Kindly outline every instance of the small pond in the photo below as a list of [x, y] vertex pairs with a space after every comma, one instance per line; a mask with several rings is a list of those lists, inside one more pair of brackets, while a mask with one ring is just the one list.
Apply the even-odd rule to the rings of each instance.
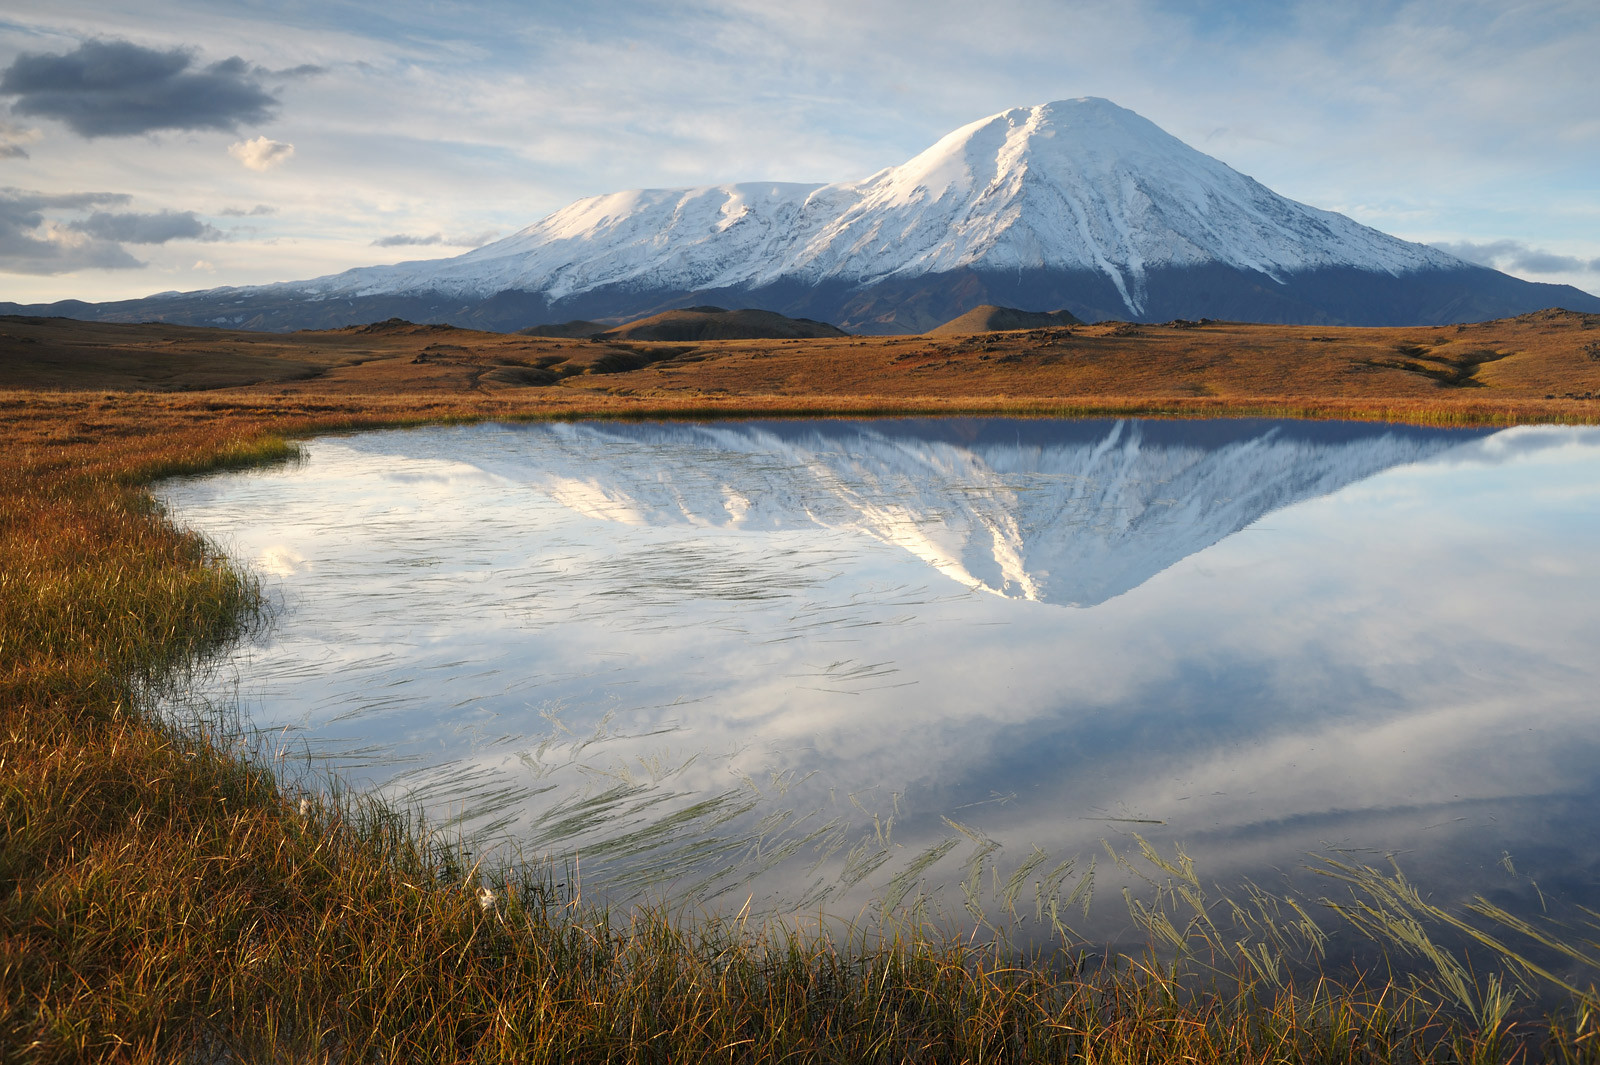
[[383, 432], [312, 440], [298, 465], [168, 482], [158, 490], [178, 521], [206, 533], [260, 575], [277, 607], [273, 625], [221, 662], [196, 695], [233, 706], [301, 760], [414, 805], [476, 846], [579, 859], [586, 890], [782, 912], [858, 913], [875, 906], [1060, 915], [1088, 928], [1101, 905], [1126, 917], [1119, 889], [1133, 875], [1109, 855], [1181, 847], [1209, 883], [1292, 881], [1316, 855], [1399, 866], [1442, 901], [1480, 894], [1518, 906], [1546, 897], [1597, 906], [1600, 889], [1600, 430], [1540, 427], [1491, 431], [1283, 421], [929, 419], [492, 425]]

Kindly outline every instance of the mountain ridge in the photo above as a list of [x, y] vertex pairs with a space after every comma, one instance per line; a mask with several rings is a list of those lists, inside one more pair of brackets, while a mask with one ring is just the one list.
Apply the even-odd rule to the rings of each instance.
[[1284, 197], [1107, 100], [1084, 98], [1004, 111], [958, 128], [907, 162], [857, 181], [822, 184], [755, 182], [619, 192], [580, 199], [510, 236], [457, 257], [359, 268], [303, 281], [159, 296], [75, 311], [122, 321], [135, 314], [171, 321], [267, 328], [322, 327], [395, 316], [507, 330], [553, 320], [634, 317], [700, 304], [755, 307], [871, 333], [920, 332], [981, 304], [1066, 310], [1080, 318], [1150, 321], [1205, 317], [1306, 324], [1438, 324], [1501, 317], [1555, 305], [1600, 312], [1600, 299], [1571, 287], [1526, 282]]

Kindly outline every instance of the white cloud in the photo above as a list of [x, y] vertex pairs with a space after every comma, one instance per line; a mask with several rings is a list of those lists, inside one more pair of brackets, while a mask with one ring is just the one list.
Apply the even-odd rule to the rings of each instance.
[[257, 171], [265, 171], [281, 164], [294, 154], [293, 144], [275, 141], [263, 136], [258, 136], [248, 141], [236, 142], [227, 149], [230, 154], [248, 168]]

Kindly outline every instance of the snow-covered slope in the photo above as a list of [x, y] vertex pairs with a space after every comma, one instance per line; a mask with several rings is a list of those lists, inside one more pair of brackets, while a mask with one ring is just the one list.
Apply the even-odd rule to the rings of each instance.
[[1086, 98], [1006, 111], [959, 128], [910, 161], [856, 182], [821, 185], [754, 183], [617, 193], [580, 200], [516, 234], [458, 257], [367, 268], [284, 286], [334, 298], [433, 292], [474, 300], [510, 289], [541, 294], [552, 302], [610, 285], [681, 291], [758, 288], [784, 281], [814, 285], [831, 281], [866, 284], [962, 269], [1088, 271], [1108, 278], [1132, 316], [1145, 311], [1145, 275], [1152, 269], [1217, 264], [1279, 280], [1298, 272], [1337, 266], [1397, 275], [1423, 269], [1458, 269], [1468, 264], [1433, 248], [1400, 240], [1343, 217], [1289, 200], [1173, 137], [1142, 117], [1103, 99]]
[[509, 448], [474, 463], [498, 475], [537, 486], [567, 507], [595, 518], [626, 523], [770, 530], [817, 527], [867, 535], [906, 551], [962, 585], [1002, 596], [1088, 607], [1133, 589], [1170, 566], [1285, 506], [1324, 495], [1398, 464], [1420, 461], [1470, 440], [1473, 434], [1390, 426], [1320, 424], [1107, 422], [1025, 423], [994, 421], [937, 426], [887, 423], [577, 424], [537, 427], [541, 445], [524, 453]]
[[1366, 325], [1433, 325], [1484, 320], [1552, 307], [1600, 313], [1600, 298], [1569, 286], [1528, 282], [1371, 229], [1343, 216], [1290, 201], [1106, 100], [1087, 98], [1007, 111], [960, 128], [908, 162], [857, 181], [821, 185], [766, 182], [624, 192], [579, 200], [509, 237], [454, 258], [361, 268], [306, 281], [181, 293], [103, 304], [0, 305], [0, 311], [129, 322], [151, 321], [275, 330], [340, 327], [394, 317], [503, 331], [575, 319], [626, 321], [696, 304], [758, 309], [827, 322], [858, 333], [922, 333], [983, 304], [1039, 311], [1066, 310], [1083, 320], [1211, 318], [1274, 323]]

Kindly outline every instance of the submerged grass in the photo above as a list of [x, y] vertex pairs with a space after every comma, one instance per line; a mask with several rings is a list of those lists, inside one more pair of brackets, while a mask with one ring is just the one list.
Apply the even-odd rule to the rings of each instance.
[[[159, 418], [110, 397], [11, 404], [0, 442], [0, 1044], [0, 1061], [508, 1061], [1171, 1062], [1600, 1060], [1600, 996], [1561, 969], [1562, 1008], [1538, 1020], [1512, 1020], [1511, 994], [1541, 974], [1513, 960], [1489, 978], [1438, 962], [1438, 980], [1337, 980], [1291, 964], [1322, 936], [1314, 917], [1287, 900], [1208, 901], [1185, 860], [1143, 855], [1166, 877], [1153, 901], [1135, 906], [1152, 938], [1146, 957], [1098, 960], [1067, 941], [1040, 953], [892, 917], [847, 934], [644, 908], [619, 914], [583, 902], [575, 878], [549, 865], [488, 869], [378, 802], [358, 796], [295, 794], [224, 727], [179, 727], [153, 714], [154, 699], [213, 650], [260, 620], [257, 587], [206, 542], [171, 525], [141, 486], [159, 476], [292, 458], [295, 433], [472, 415], [470, 408], [355, 410], [177, 404]], [[1354, 892], [1344, 915], [1379, 938], [1441, 952], [1416, 926], [1459, 921], [1389, 875], [1345, 865], [1329, 871]], [[1482, 907], [1476, 915], [1592, 964], [1593, 938], [1559, 938]], [[1006, 903], [1027, 905], [1031, 882], [1069, 874], [1038, 859], [1003, 883]], [[1515, 957], [1502, 932], [1484, 932], [1499, 957]]]

